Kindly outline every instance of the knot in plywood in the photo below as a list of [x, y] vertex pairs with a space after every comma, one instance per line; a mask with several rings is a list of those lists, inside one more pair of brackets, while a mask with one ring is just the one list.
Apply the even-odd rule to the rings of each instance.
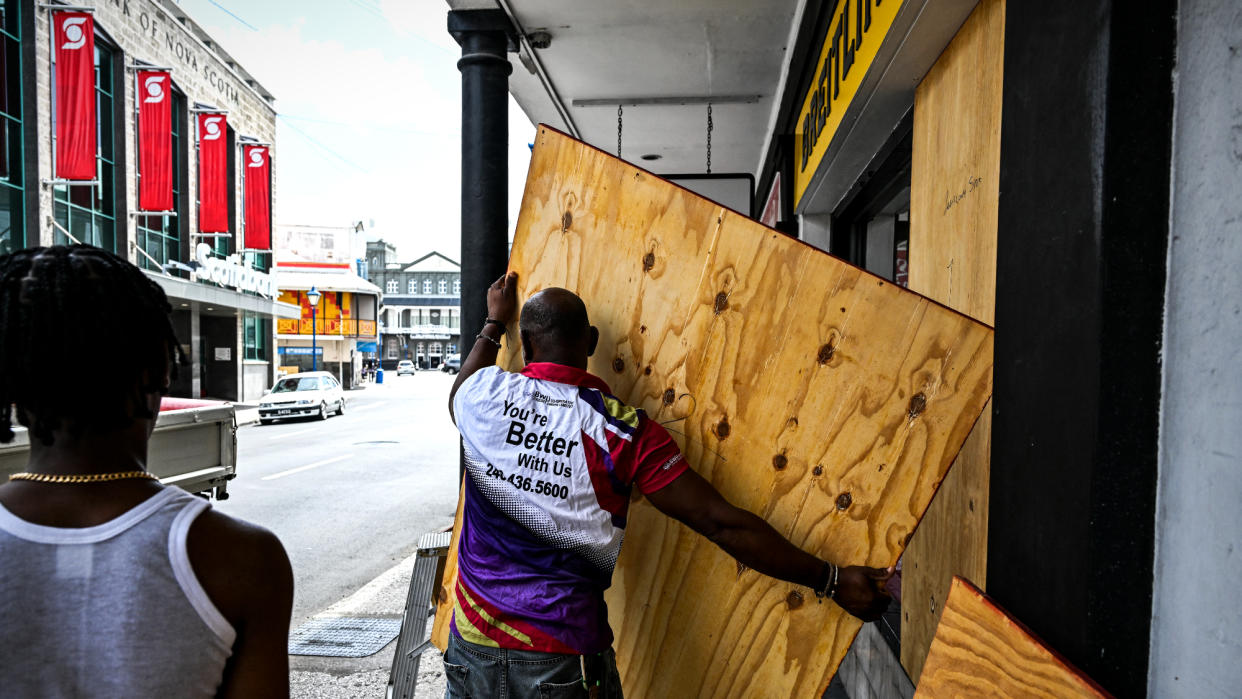
[[908, 415], [910, 419], [917, 418], [921, 413], [925, 411], [927, 405], [926, 396], [921, 392], [914, 395], [909, 402], [908, 411]]
[[826, 365], [833, 357], [835, 353], [835, 347], [831, 341], [821, 346], [817, 354], [817, 362], [821, 365]]

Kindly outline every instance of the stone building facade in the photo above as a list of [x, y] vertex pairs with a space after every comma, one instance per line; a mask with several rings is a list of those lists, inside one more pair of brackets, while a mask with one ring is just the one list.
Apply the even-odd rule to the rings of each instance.
[[[174, 388], [174, 395], [242, 400], [257, 398], [274, 378], [275, 319], [297, 315], [297, 310], [266, 293], [270, 253], [242, 251], [244, 179], [240, 162], [240, 146], [251, 141], [271, 145], [273, 171], [278, 166], [274, 98], [172, 0], [99, 0], [73, 4], [93, 8], [98, 121], [97, 184], [53, 184], [54, 129], [51, 24], [56, 7], [27, 0], [1, 0], [6, 99], [0, 110], [11, 146], [4, 151], [6, 175], [0, 181], [0, 253], [29, 246], [80, 242], [113, 251], [144, 269], [169, 295], [178, 336], [192, 365]], [[138, 166], [135, 69], [146, 67], [171, 68], [173, 144], [174, 215], [138, 216]], [[227, 111], [229, 234], [219, 236], [198, 236], [196, 118], [198, 110]], [[204, 273], [208, 265], [231, 271], [209, 282]]]
[[395, 248], [383, 240], [367, 242], [366, 268], [368, 280], [383, 292], [383, 306], [380, 312], [380, 359], [385, 369], [394, 369], [399, 361], [409, 359], [420, 368], [435, 369], [450, 355], [458, 352], [460, 344], [460, 263], [434, 251], [407, 263], [398, 261]]

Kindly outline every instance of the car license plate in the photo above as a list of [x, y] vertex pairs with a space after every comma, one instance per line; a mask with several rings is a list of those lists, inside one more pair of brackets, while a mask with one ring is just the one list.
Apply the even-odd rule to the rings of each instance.
[[277, 414], [282, 415], [287, 415], [293, 412], [289, 409], [282, 409], [278, 411], [277, 410]]

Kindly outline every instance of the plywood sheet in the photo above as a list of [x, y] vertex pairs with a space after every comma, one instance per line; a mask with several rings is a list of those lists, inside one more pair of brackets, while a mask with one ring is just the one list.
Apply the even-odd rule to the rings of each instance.
[[[982, 0], [916, 90], [911, 179], [910, 288], [990, 325], [994, 316], [1005, 0]], [[949, 474], [910, 543], [903, 562], [902, 663], [911, 677], [918, 677], [954, 574], [963, 575], [985, 586], [991, 434], [990, 404], [970, 435]]]
[[1107, 693], [993, 602], [971, 583], [959, 577], [955, 577], [914, 697], [945, 699], [961, 697], [1107, 697]]
[[[539, 129], [509, 266], [519, 272], [519, 297], [549, 286], [563, 286], [581, 294], [602, 337], [589, 369], [610, 383], [615, 394], [667, 425], [694, 468], [738, 505], [760, 514], [795, 543], [833, 561], [878, 566], [893, 565], [990, 394], [992, 331], [984, 325], [884, 281], [544, 126]], [[824, 689], [861, 624], [832, 604], [817, 604], [808, 590], [747, 571], [713, 545], [640, 501], [633, 504], [625, 543], [607, 602], [627, 697], [810, 696]], [[512, 370], [521, 366], [512, 329], [500, 362]]]

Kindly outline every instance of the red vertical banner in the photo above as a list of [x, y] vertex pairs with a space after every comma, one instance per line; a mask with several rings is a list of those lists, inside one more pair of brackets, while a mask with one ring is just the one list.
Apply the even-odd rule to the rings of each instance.
[[229, 233], [227, 166], [228, 162], [227, 115], [220, 113], [200, 113], [198, 117], [199, 199], [198, 229], [203, 233]]
[[173, 177], [171, 139], [171, 77], [169, 72], [138, 70], [137, 75], [139, 154], [139, 209], [143, 211], [169, 211], [173, 209]]
[[60, 179], [75, 180], [93, 180], [96, 176], [96, 154], [97, 146], [93, 16], [88, 12], [65, 11], [52, 11], [56, 93], [55, 117], [56, 121], [55, 176]]
[[245, 165], [245, 244], [246, 249], [271, 250], [270, 148], [265, 145], [244, 145], [243, 150], [243, 161]]

